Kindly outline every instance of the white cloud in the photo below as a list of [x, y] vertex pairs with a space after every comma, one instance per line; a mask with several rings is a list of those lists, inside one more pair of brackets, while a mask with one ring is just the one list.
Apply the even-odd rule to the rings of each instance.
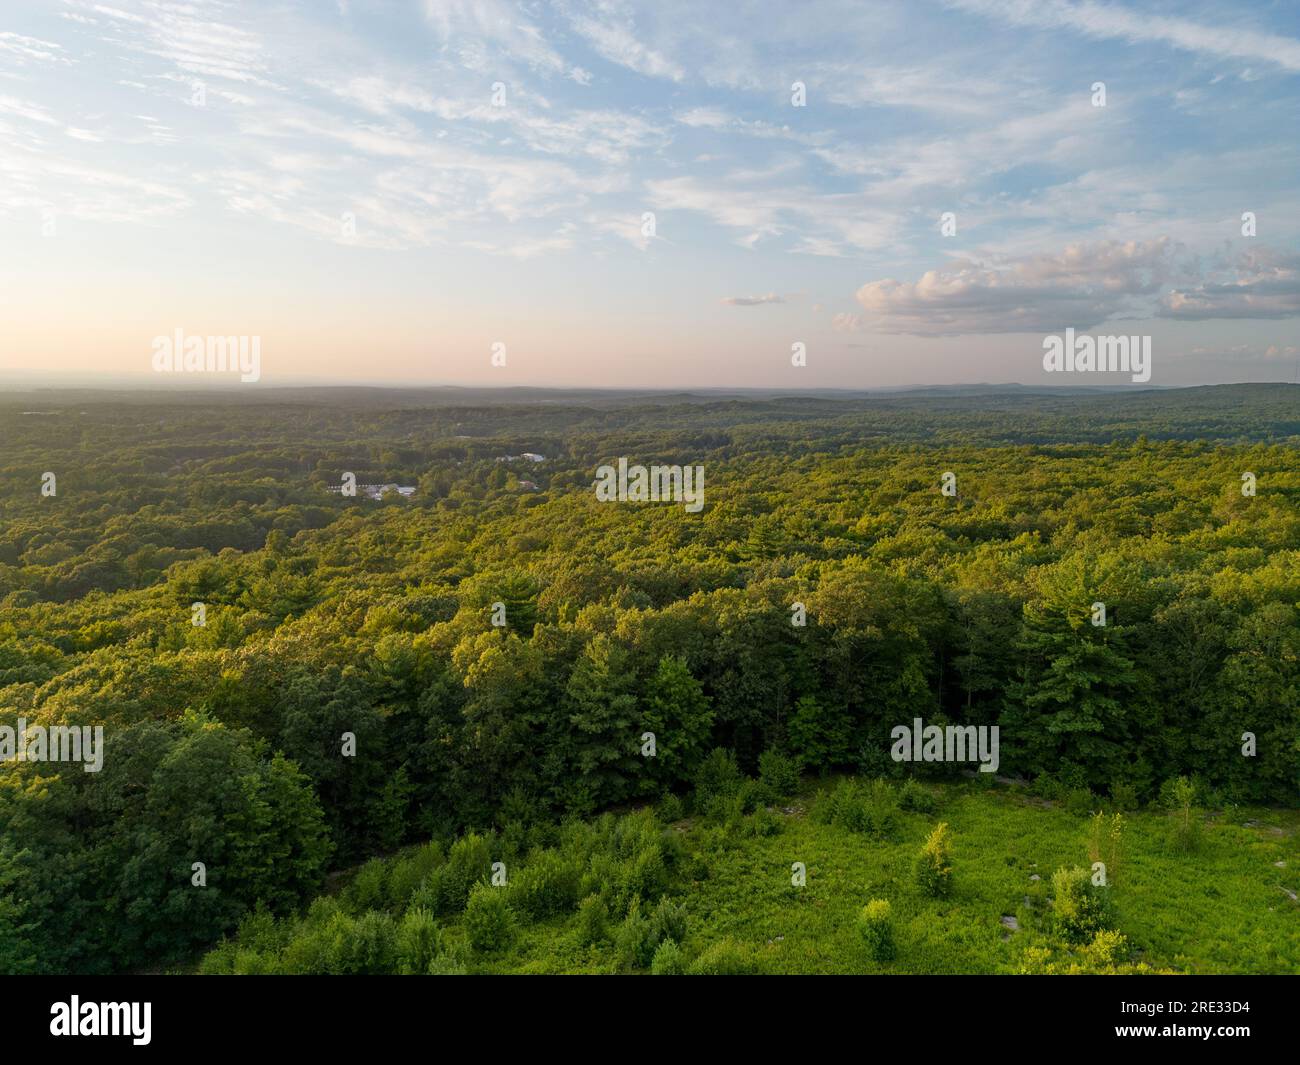
[[70, 58], [62, 54], [63, 50], [59, 44], [10, 32], [0, 32], [0, 52], [7, 52], [12, 56], [16, 56], [18, 61], [31, 60], [66, 64], [71, 62]]
[[454, 50], [466, 67], [482, 71], [489, 71], [494, 53], [523, 63], [532, 69], [546, 73], [565, 73], [569, 65], [546, 40], [541, 29], [520, 7], [505, 0], [425, 0], [424, 9], [427, 19], [447, 47]]
[[1238, 276], [1224, 280], [1207, 280], [1189, 288], [1176, 288], [1162, 297], [1160, 313], [1163, 317], [1194, 320], [1211, 319], [1274, 319], [1300, 316], [1300, 256], [1286, 256], [1265, 248], [1243, 254], [1237, 264]]
[[1117, 5], [1091, 2], [1069, 3], [1064, 0], [947, 0], [951, 7], [1001, 20], [1018, 26], [1071, 30], [1095, 39], [1122, 40], [1131, 44], [1160, 43], [1182, 50], [1216, 58], [1266, 61], [1290, 72], [1300, 71], [1300, 40], [1230, 25], [1212, 25], [1146, 11], [1133, 11]]
[[966, 333], [1046, 332], [1068, 327], [1087, 328], [1133, 308], [1135, 297], [1151, 297], [1176, 273], [1175, 248], [1166, 240], [1147, 242], [1107, 242], [1073, 245], [1056, 254], [1039, 254], [1004, 263], [982, 263], [962, 258], [941, 269], [928, 271], [914, 283], [889, 278], [864, 284], [855, 295], [879, 331], [923, 335], [950, 335]]
[[643, 75], [679, 82], [685, 78], [685, 70], [671, 59], [646, 45], [634, 26], [632, 17], [622, 5], [606, 2], [597, 6], [597, 12], [567, 10], [566, 14], [574, 30], [584, 38], [599, 55], [611, 62]]

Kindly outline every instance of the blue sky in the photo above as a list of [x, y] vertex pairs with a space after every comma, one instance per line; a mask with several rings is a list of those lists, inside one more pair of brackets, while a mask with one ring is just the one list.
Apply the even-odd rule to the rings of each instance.
[[[1065, 0], [872, 3], [511, 3], [504, 0], [348, 3], [50, 2], [0, 8], [0, 371], [147, 376], [153, 336], [172, 333], [261, 336], [263, 384], [329, 380], [525, 385], [863, 387], [980, 381], [1077, 384], [1041, 373], [1043, 335], [1068, 328], [1153, 336], [1153, 385], [1295, 379], [1300, 351], [1300, 150], [1300, 10], [1293, 4], [1075, 3]], [[806, 345], [807, 366], [791, 366], [791, 344]], [[489, 364], [496, 343], [507, 345], [506, 366]], [[1255, 213], [1255, 236], [1241, 233], [1246, 211]]]

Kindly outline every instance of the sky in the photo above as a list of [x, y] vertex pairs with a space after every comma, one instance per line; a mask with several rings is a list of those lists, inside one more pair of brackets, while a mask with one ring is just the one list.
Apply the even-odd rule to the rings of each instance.
[[[0, 382], [127, 377], [142, 384], [229, 384], [231, 373], [156, 373], [155, 337], [256, 336], [262, 387], [309, 382], [586, 387], [864, 388], [980, 382], [1144, 387], [1300, 379], [1300, 6], [1293, 2], [1171, 3], [978, 0], [531, 3], [506, 0], [186, 1], [0, 0]], [[1149, 385], [1121, 373], [1044, 373], [1044, 338], [1066, 330], [1152, 338]]]

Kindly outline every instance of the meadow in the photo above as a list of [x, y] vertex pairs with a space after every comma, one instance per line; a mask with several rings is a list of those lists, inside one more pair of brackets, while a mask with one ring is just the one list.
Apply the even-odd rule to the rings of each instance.
[[[485, 924], [482, 916], [440, 910], [438, 883], [467, 850], [463, 841], [451, 864], [437, 846], [416, 848], [355, 870], [310, 909], [308, 918], [277, 923], [261, 914], [202, 963], [203, 972], [434, 972], [538, 974], [664, 972], [746, 974], [914, 973], [1300, 973], [1297, 891], [1300, 887], [1300, 812], [1250, 809], [1195, 810], [1201, 829], [1191, 848], [1180, 842], [1175, 811], [1156, 809], [1123, 812], [1118, 844], [1103, 832], [1113, 937], [1065, 935], [1054, 907], [1053, 872], [1091, 865], [1091, 822], [1100, 812], [1109, 830], [1114, 814], [1087, 792], [1049, 800], [1020, 782], [886, 786], [876, 816], [889, 822], [866, 827], [825, 820], [827, 808], [855, 786], [867, 795], [872, 785], [842, 778], [814, 781], [746, 815], [739, 791], [763, 791], [743, 782], [705, 813], [669, 821], [681, 804], [541, 832], [526, 857], [518, 852], [532, 833], [517, 823], [478, 841], [481, 879], [492, 884], [491, 862], [501, 862], [505, 882], [493, 888], [508, 916], [498, 925]], [[942, 898], [931, 897], [915, 881], [914, 862], [927, 834], [942, 820], [952, 830], [951, 887]], [[877, 959], [864, 941], [861, 912], [873, 898], [889, 902], [893, 957]], [[619, 920], [617, 911], [648, 886], [662, 895]], [[807, 867], [803, 885], [792, 884], [793, 863]], [[410, 931], [423, 920], [431, 931], [423, 943]]]

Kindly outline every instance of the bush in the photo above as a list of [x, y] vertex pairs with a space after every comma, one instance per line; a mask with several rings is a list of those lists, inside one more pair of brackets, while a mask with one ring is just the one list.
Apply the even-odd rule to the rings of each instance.
[[890, 903], [883, 899], [872, 899], [860, 912], [858, 920], [858, 928], [870, 959], [879, 962], [891, 961], [897, 954], [893, 934]]
[[442, 950], [442, 935], [431, 913], [424, 909], [409, 909], [397, 928], [396, 947], [397, 971], [404, 975], [419, 975], [427, 973], [430, 963]]
[[925, 894], [934, 897], [943, 897], [951, 892], [951, 834], [947, 823], [940, 823], [929, 835], [915, 861], [914, 874], [917, 884]]
[[371, 911], [354, 920], [341, 913], [337, 914], [331, 928], [331, 954], [329, 972], [339, 975], [375, 975], [390, 974], [396, 971], [396, 929], [391, 915], [383, 912]]
[[1111, 798], [1112, 804], [1118, 811], [1129, 812], [1139, 809], [1139, 800], [1136, 786], [1126, 782], [1114, 782], [1111, 788]]
[[1096, 806], [1096, 798], [1089, 788], [1071, 788], [1065, 795], [1064, 804], [1065, 808], [1070, 814], [1081, 817], [1090, 815]]
[[464, 922], [469, 945], [475, 951], [481, 953], [492, 953], [507, 949], [513, 943], [515, 934], [515, 916], [508, 903], [505, 890], [480, 881], [472, 886], [465, 910]]
[[374, 858], [364, 864], [344, 891], [343, 896], [345, 907], [350, 914], [357, 915], [370, 911], [383, 908], [386, 903], [387, 864], [383, 859]]
[[392, 863], [389, 868], [385, 890], [388, 910], [400, 913], [408, 906], [411, 897], [433, 870], [443, 862], [444, 856], [439, 843], [431, 842], [415, 851], [412, 855]]
[[775, 750], [769, 750], [762, 753], [759, 758], [759, 779], [772, 801], [792, 795], [798, 790], [801, 780], [799, 763], [794, 759]]
[[865, 786], [856, 781], [847, 779], [839, 782], [829, 794], [822, 794], [814, 804], [812, 814], [814, 820], [826, 824], [834, 824], [845, 829], [884, 839], [895, 837], [897, 828], [897, 797], [891, 784], [883, 779], [878, 779]]
[[772, 812], [765, 807], [761, 807], [743, 821], [740, 827], [742, 834], [748, 837], [764, 837], [778, 834], [782, 827], [781, 816]]
[[660, 899], [650, 918], [652, 936], [657, 946], [664, 941], [670, 939], [678, 943], [684, 942], [687, 934], [687, 916], [685, 904], [677, 903], [665, 897]]
[[628, 862], [622, 863], [618, 877], [619, 899], [629, 899], [635, 896], [646, 897], [659, 897], [669, 888], [670, 879], [662, 851], [657, 841], [647, 849], [640, 852]]
[[659, 820], [666, 825], [682, 820], [685, 815], [684, 805], [680, 797], [670, 792], [664, 795], [658, 803], [657, 814]]
[[694, 803], [696, 811], [706, 811], [718, 799], [729, 797], [739, 789], [743, 778], [732, 752], [723, 748], [715, 748], [702, 762], [696, 773]]
[[487, 840], [478, 834], [469, 833], [451, 846], [446, 862], [431, 872], [426, 882], [427, 890], [418, 891], [411, 901], [428, 907], [435, 916], [448, 916], [457, 914], [465, 909], [473, 885], [487, 877], [491, 869], [491, 854]]
[[1123, 834], [1126, 824], [1122, 814], [1116, 813], [1108, 818], [1103, 812], [1093, 816], [1090, 827], [1089, 858], [1092, 863], [1104, 863], [1106, 884], [1113, 883], [1119, 872], [1123, 850]]
[[685, 970], [683, 953], [675, 940], [666, 938], [656, 949], [652, 960], [651, 971], [653, 975], [683, 975]]
[[650, 919], [643, 914], [640, 898], [634, 898], [624, 920], [617, 930], [614, 941], [615, 951], [620, 967], [625, 969], [644, 968], [651, 963], [657, 944], [654, 938]]
[[427, 971], [428, 975], [467, 975], [469, 968], [468, 960], [462, 949], [441, 951], [430, 963]]
[[1104, 970], [1122, 964], [1128, 960], [1130, 950], [1127, 938], [1116, 930], [1099, 930], [1091, 942], [1084, 949], [1088, 969]]
[[750, 949], [735, 942], [729, 938], [725, 938], [709, 946], [687, 969], [689, 975], [725, 976], [734, 975], [753, 975], [758, 973], [757, 963]]
[[509, 901], [515, 910], [537, 920], [566, 913], [572, 910], [578, 901], [581, 873], [577, 865], [555, 851], [539, 851], [534, 854], [510, 882]]
[[627, 915], [615, 936], [615, 950], [620, 966], [625, 969], [649, 967], [659, 946], [668, 939], [678, 943], [684, 941], [687, 930], [686, 907], [665, 897], [660, 899], [654, 910], [647, 915], [639, 898], [634, 898], [629, 907]]
[[1093, 884], [1089, 871], [1079, 867], [1058, 869], [1052, 876], [1052, 885], [1054, 896], [1052, 922], [1057, 933], [1069, 943], [1086, 943], [1091, 941], [1099, 931], [1115, 929], [1114, 910], [1108, 890]]
[[1166, 781], [1161, 790], [1161, 802], [1174, 813], [1175, 832], [1174, 841], [1177, 849], [1190, 853], [1198, 848], [1202, 837], [1202, 814], [1196, 804], [1201, 790], [1196, 780], [1183, 776]]
[[938, 807], [938, 801], [931, 791], [913, 779], [909, 778], [904, 783], [899, 793], [898, 805], [903, 810], [927, 815], [935, 813]]
[[580, 943], [586, 947], [606, 940], [608, 933], [608, 913], [605, 903], [598, 895], [592, 894], [583, 899], [578, 908], [577, 929]]

